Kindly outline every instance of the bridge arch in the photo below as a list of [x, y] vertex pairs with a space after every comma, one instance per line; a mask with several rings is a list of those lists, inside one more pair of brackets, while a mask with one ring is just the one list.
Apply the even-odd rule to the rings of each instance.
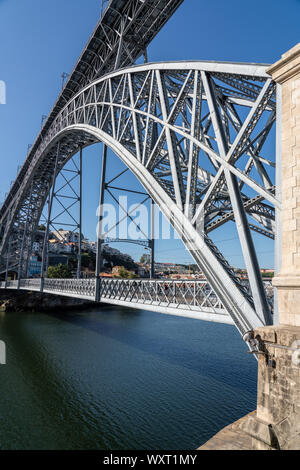
[[[241, 193], [241, 186], [247, 184], [259, 193], [258, 204], [265, 200], [273, 205], [277, 204], [269, 177], [259, 158], [254, 158], [253, 153], [259, 151], [275, 119], [274, 96], [275, 86], [267, 77], [262, 67], [237, 64], [177, 63], [173, 64], [152, 64], [119, 71], [95, 81], [82, 90], [60, 111], [28, 165], [15, 197], [0, 220], [7, 230], [2, 235], [2, 256], [8, 241], [8, 235], [16, 221], [35, 177], [43, 187], [39, 195], [40, 205], [32, 207], [32, 227], [38, 223], [38, 215], [49, 190], [58, 144], [61, 155], [60, 168], [82, 147], [101, 141], [110, 148], [134, 174], [177, 232], [242, 334], [271, 321], [263, 299], [252, 298], [221, 254], [205, 234], [199, 233], [195, 226], [197, 219], [196, 203], [200, 173], [203, 194], [200, 209], [208, 202], [217, 215], [217, 220], [222, 212], [213, 207], [210, 197], [215, 201], [220, 196], [231, 200], [231, 218], [239, 218], [242, 229], [243, 242], [251, 245], [251, 241], [246, 233], [245, 206], [255, 202]], [[250, 140], [251, 133], [265, 110], [269, 115], [267, 122], [255, 139], [256, 147]], [[215, 176], [206, 168], [198, 168], [199, 151], [204, 151], [215, 170]], [[245, 152], [245, 147], [251, 154], [247, 171], [242, 171], [236, 163]], [[242, 103], [250, 110], [244, 123], [240, 122], [234, 106]], [[256, 297], [260, 295], [259, 282], [254, 275], [255, 260], [249, 259], [253, 275], [251, 288], [257, 289]], [[175, 134], [188, 141], [187, 156], [185, 160]], [[169, 179], [162, 179], [155, 170], [159, 163], [163, 162]], [[248, 176], [255, 165], [263, 185]], [[229, 114], [237, 135], [233, 138], [228, 130]], [[266, 210], [271, 208], [262, 204], [260, 217], [266, 222]], [[213, 144], [204, 133], [209, 129], [214, 130]], [[208, 117], [203, 121], [200, 109], [205, 104]], [[41, 173], [41, 168], [47, 164], [49, 171]], [[190, 215], [187, 202], [195, 207]], [[244, 247], [249, 256], [252, 247]], [[236, 177], [241, 179], [237, 187]], [[229, 87], [220, 86], [220, 81]], [[180, 114], [182, 126], [178, 122]]]

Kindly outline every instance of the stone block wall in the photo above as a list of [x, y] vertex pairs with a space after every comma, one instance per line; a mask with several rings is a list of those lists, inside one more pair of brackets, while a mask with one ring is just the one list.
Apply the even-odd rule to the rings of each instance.
[[253, 439], [253, 449], [300, 449], [300, 331], [300, 327], [280, 325], [262, 328], [255, 331], [255, 336], [259, 345], [258, 385], [257, 402], [257, 410], [255, 415], [251, 415], [244, 427]]

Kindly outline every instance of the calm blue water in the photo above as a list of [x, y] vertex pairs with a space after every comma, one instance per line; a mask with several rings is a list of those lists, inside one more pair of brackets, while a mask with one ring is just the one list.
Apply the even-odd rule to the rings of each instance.
[[195, 449], [222, 428], [255, 408], [256, 392], [256, 361], [246, 353], [246, 348], [234, 327], [122, 308], [104, 306], [93, 311], [45, 314], [3, 314], [0, 318], [0, 339], [7, 343], [7, 366], [0, 366], [1, 395], [0, 406], [0, 449], [135, 449], [163, 450]]

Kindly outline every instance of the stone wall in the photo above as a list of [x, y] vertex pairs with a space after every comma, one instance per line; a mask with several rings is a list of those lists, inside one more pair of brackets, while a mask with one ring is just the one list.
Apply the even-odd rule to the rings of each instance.
[[49, 294], [36, 292], [13, 291], [8, 289], [0, 292], [0, 311], [8, 312], [47, 312], [70, 309], [80, 309], [92, 307], [95, 307], [95, 302], [80, 299], [72, 298]]
[[300, 348], [300, 327], [282, 325], [266, 327], [256, 330], [255, 337], [258, 342], [259, 348], [257, 412], [249, 416], [247, 420], [243, 421], [242, 428], [252, 439], [252, 447], [257, 450], [278, 449], [285, 450], [300, 449]]

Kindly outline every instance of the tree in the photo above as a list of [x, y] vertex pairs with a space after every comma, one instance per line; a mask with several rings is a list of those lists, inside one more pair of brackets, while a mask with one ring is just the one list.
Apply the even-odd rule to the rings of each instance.
[[67, 279], [72, 278], [72, 273], [69, 267], [66, 265], [58, 264], [60, 265], [54, 266], [50, 266], [48, 269], [48, 277], [52, 279]]
[[138, 275], [132, 272], [129, 272], [128, 277], [128, 279], [138, 279], [139, 277]]
[[134, 273], [132, 272], [127, 270], [123, 267], [120, 267], [118, 275], [122, 278], [125, 279], [136, 279], [139, 277]]
[[262, 272], [262, 277], [265, 278], [273, 278], [274, 276], [274, 272], [264, 272], [263, 274]]
[[128, 278], [128, 274], [129, 274], [127, 270], [123, 267], [120, 268], [118, 273], [119, 277], [127, 279]]
[[78, 261], [77, 257], [73, 254], [69, 256], [68, 257], [68, 264], [69, 270], [76, 270], [77, 268]]
[[81, 264], [82, 268], [88, 268], [89, 266], [89, 257], [88, 253], [82, 253], [81, 260]]
[[125, 260], [122, 254], [118, 255], [109, 253], [106, 251], [104, 249], [102, 255], [106, 262], [112, 264], [112, 266], [123, 266], [128, 270], [133, 270], [137, 269], [137, 265], [135, 264], [133, 260]]
[[[94, 271], [96, 267], [96, 254], [91, 252], [83, 252], [81, 258], [81, 264], [82, 268], [86, 268], [90, 270], [90, 271]], [[77, 264], [77, 260], [76, 258], [76, 262]]]
[[144, 253], [141, 257], [140, 259], [140, 263], [143, 264], [145, 264], [149, 262], [149, 258], [150, 258], [148, 254]]

